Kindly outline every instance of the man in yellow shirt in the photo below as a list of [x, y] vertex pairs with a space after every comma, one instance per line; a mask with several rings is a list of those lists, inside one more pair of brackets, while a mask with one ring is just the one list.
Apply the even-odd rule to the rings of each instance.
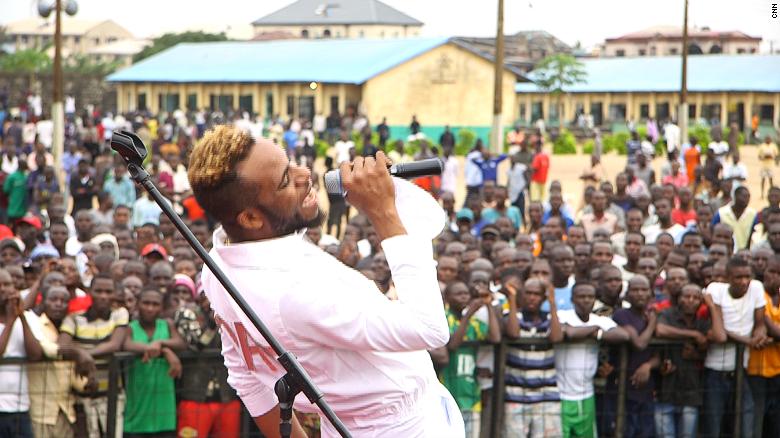
[[776, 159], [778, 155], [776, 144], [771, 141], [771, 137], [767, 136], [765, 139], [764, 143], [760, 144], [758, 148], [758, 158], [761, 165], [761, 199], [764, 199], [765, 193], [764, 188], [765, 180], [768, 179], [770, 189], [773, 185], [773, 181], [772, 177], [774, 171], [773, 167], [776, 167]]
[[765, 310], [767, 333], [770, 337], [774, 338], [774, 342], [762, 349], [751, 349], [747, 370], [747, 377], [754, 402], [754, 436], [780, 436], [780, 417], [776, 414], [780, 408], [780, 342], [780, 291], [780, 256], [776, 255], [770, 259], [764, 272], [764, 282], [766, 304]]

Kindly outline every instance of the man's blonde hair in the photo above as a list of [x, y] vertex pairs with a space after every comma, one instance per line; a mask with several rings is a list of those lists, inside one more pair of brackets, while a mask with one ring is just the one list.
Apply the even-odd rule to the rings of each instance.
[[197, 142], [190, 156], [188, 175], [193, 192], [200, 206], [210, 214], [222, 222], [232, 222], [243, 209], [255, 203], [258, 195], [258, 189], [241, 183], [236, 167], [246, 159], [255, 143], [255, 139], [245, 131], [229, 125], [219, 125], [205, 133], [202, 139]]

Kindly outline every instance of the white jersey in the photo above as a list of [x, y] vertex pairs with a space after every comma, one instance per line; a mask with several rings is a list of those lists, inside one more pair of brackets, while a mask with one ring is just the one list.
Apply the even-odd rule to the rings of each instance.
[[[463, 436], [463, 426], [459, 411], [452, 398], [438, 382], [427, 350], [445, 345], [449, 334], [432, 254], [431, 238], [441, 230], [444, 216], [438, 204], [420, 189], [407, 182], [396, 182], [399, 214], [409, 234], [386, 239], [382, 243], [399, 299], [392, 302], [382, 295], [373, 282], [304, 239], [301, 233], [264, 241], [225, 245], [225, 232], [221, 228], [215, 231], [211, 255], [282, 345], [294, 354], [324, 394], [326, 399], [354, 436]], [[229, 382], [236, 390], [253, 417], [266, 413], [278, 403], [272, 387], [284, 373], [269, 346], [208, 269], [203, 270], [203, 285], [221, 328], [224, 360], [229, 372]], [[295, 408], [303, 412], [319, 412], [302, 394], [296, 399]], [[338, 436], [334, 428], [326, 421], [322, 422], [323, 437]], [[409, 203], [409, 194], [419, 202]]]

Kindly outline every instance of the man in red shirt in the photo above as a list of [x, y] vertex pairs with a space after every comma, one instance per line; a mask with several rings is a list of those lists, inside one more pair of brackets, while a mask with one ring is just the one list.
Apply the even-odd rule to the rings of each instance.
[[531, 180], [531, 192], [530, 194], [531, 200], [538, 201], [544, 201], [546, 194], [546, 182], [550, 165], [549, 156], [542, 150], [542, 143], [540, 140], [536, 146], [536, 153], [531, 164], [532, 175]]
[[672, 210], [672, 221], [683, 226], [687, 226], [691, 223], [695, 223], [697, 218], [696, 211], [692, 208], [693, 192], [689, 187], [685, 186], [678, 189], [678, 207]]

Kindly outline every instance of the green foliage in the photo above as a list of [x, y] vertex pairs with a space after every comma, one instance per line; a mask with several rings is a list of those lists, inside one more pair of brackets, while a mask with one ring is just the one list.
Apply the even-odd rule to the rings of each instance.
[[617, 132], [619, 133], [605, 135], [603, 138], [603, 152], [606, 153], [613, 151], [617, 152], [620, 155], [627, 155], [627, 148], [626, 143], [630, 137], [630, 134], [627, 132]]
[[[667, 152], [666, 141], [663, 139], [659, 139], [659, 140], [655, 145], [655, 156], [658, 157], [665, 157], [667, 156]], [[678, 152], [679, 154], [679, 150], [678, 148]]]
[[154, 39], [152, 44], [144, 49], [133, 57], [133, 61], [137, 62], [174, 46], [180, 43], [193, 43], [204, 42], [225, 41], [229, 40], [224, 33], [213, 34], [200, 31], [189, 31], [181, 33], [167, 33]]
[[564, 128], [558, 136], [553, 144], [553, 154], [576, 154], [576, 140], [573, 134]]
[[472, 149], [476, 141], [477, 136], [475, 132], [471, 130], [465, 129], [459, 129], [456, 135], [455, 155], [464, 156]]
[[0, 56], [0, 70], [7, 73], [28, 74], [36, 74], [48, 71], [52, 68], [52, 61], [43, 49], [26, 49], [17, 51], [13, 53]]
[[315, 151], [317, 157], [325, 157], [327, 154], [328, 149], [330, 148], [330, 144], [327, 141], [319, 139], [315, 139], [314, 146]]
[[704, 125], [698, 124], [689, 129], [689, 137], [695, 137], [697, 140], [699, 145], [701, 146], [702, 154], [706, 154], [706, 151], [711, 140], [710, 133], [710, 128]]
[[532, 74], [532, 78], [539, 87], [556, 97], [565, 92], [565, 88], [580, 83], [586, 82], [587, 73], [584, 69], [584, 65], [571, 55], [561, 53], [548, 56], [538, 63]]
[[582, 148], [583, 154], [589, 155], [593, 154], [593, 153], [595, 149], [595, 142], [593, 139], [589, 139], [583, 144]]

